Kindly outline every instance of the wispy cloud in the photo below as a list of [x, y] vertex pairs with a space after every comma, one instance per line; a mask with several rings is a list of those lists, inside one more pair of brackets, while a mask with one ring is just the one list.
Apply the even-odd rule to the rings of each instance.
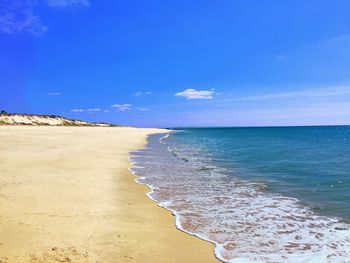
[[29, 0], [2, 0], [0, 3], [0, 32], [8, 34], [13, 34], [21, 32], [25, 32], [34, 35], [39, 36], [47, 31], [47, 27], [42, 24], [38, 16], [34, 15], [32, 8], [33, 1]]
[[148, 111], [149, 109], [145, 107], [138, 107], [137, 109], [140, 111]]
[[61, 92], [50, 92], [46, 94], [49, 96], [60, 96], [61, 94]]
[[75, 6], [88, 7], [90, 6], [90, 2], [87, 0], [47, 0], [47, 2], [50, 7], [57, 8], [65, 8]]
[[[36, 36], [40, 36], [44, 34], [48, 29], [48, 27], [42, 23], [38, 15], [35, 14], [33, 10], [34, 6], [39, 3], [39, 1], [33, 0], [0, 0], [0, 33], [10, 34], [23, 33], [27, 33]], [[47, 0], [45, 3], [52, 8], [66, 8], [75, 6], [80, 7], [88, 7], [90, 4], [88, 0]]]
[[99, 108], [89, 108], [91, 109], [86, 109], [86, 112], [99, 112], [103, 110]]
[[71, 112], [79, 113], [86, 112], [92, 113], [95, 112], [99, 112], [103, 110], [99, 108], [92, 108], [84, 109], [78, 108], [76, 109], [72, 109]]
[[298, 91], [290, 92], [278, 93], [274, 93], [258, 95], [251, 96], [237, 97], [232, 99], [232, 101], [238, 102], [261, 101], [281, 99], [286, 99], [302, 97], [324, 97], [344, 95], [349, 95], [350, 93], [350, 86], [337, 86], [335, 87], [322, 88], [314, 89], [310, 89]]
[[135, 91], [134, 96], [147, 96], [153, 94], [151, 91], [145, 91], [147, 92], [139, 91], [137, 92], [136, 93]]
[[350, 43], [350, 34], [340, 34], [342, 35], [337, 35], [333, 37], [323, 40], [316, 44], [316, 47], [329, 48], [334, 48], [338, 49], [340, 47], [344, 47], [342, 46], [348, 47]]
[[214, 91], [214, 89], [206, 90], [187, 89], [186, 89], [186, 90], [176, 93], [175, 96], [184, 97], [187, 99], [213, 99]]
[[131, 109], [132, 107], [132, 105], [130, 104], [115, 104], [111, 106], [111, 107], [116, 109], [120, 111], [124, 111], [123, 112]]
[[[316, 102], [312, 103], [279, 105], [264, 105], [260, 107], [233, 107], [221, 109], [206, 108], [193, 114], [186, 114], [186, 123], [181, 125], [204, 126], [261, 126], [292, 125], [327, 125], [344, 124], [348, 125], [350, 122], [350, 103], [346, 102], [320, 102], [322, 103]], [[174, 120], [169, 119], [167, 124], [169, 126], [174, 125], [170, 123]]]
[[77, 113], [84, 112], [84, 109], [71, 109], [71, 112]]
[[282, 54], [278, 56], [277, 57], [277, 61], [282, 62], [288, 61], [290, 58], [290, 56], [286, 54]]

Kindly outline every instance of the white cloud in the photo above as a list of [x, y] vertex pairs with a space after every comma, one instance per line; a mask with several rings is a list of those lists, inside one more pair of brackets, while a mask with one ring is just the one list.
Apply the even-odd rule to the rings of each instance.
[[103, 110], [99, 108], [94, 108], [82, 109], [78, 108], [76, 109], [72, 109], [71, 112], [79, 113], [84, 112], [88, 112], [92, 113], [95, 112], [99, 112]]
[[33, 2], [30, 0], [2, 0], [0, 3], [0, 32], [8, 34], [13, 34], [23, 32], [38, 36], [42, 35], [47, 31], [47, 27], [41, 23], [40, 18], [33, 14], [32, 8]]
[[50, 7], [57, 8], [65, 8], [75, 6], [88, 7], [90, 6], [90, 2], [87, 0], [47, 0], [47, 2]]
[[131, 104], [115, 104], [111, 106], [111, 107], [116, 109], [120, 111], [124, 111], [129, 110], [133, 107], [132, 106]]
[[49, 96], [60, 96], [61, 94], [61, 92], [50, 92], [46, 94]]
[[135, 93], [134, 92], [134, 96], [147, 96], [153, 94], [153, 93], [149, 91], [145, 92], [140, 91]]
[[136, 109], [139, 109], [137, 110], [144, 111], [148, 111], [149, 109], [144, 107], [140, 107]]
[[82, 109], [71, 109], [71, 112], [79, 113], [80, 112], [84, 112], [84, 110]]
[[184, 97], [188, 99], [213, 99], [214, 91], [214, 89], [206, 90], [198, 90], [198, 91], [194, 89], [186, 89], [186, 90], [176, 93], [175, 96]]
[[84, 111], [89, 112], [99, 112], [102, 110], [99, 108], [89, 108], [91, 109], [87, 109]]

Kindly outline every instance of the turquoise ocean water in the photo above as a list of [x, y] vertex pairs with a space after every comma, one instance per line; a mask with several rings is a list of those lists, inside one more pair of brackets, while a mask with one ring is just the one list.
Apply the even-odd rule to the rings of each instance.
[[151, 187], [150, 197], [175, 214], [177, 227], [182, 230], [217, 244], [215, 251], [218, 258], [226, 262], [350, 262], [350, 126], [324, 126], [320, 127], [277, 127], [255, 128], [203, 128], [174, 130], [169, 136], [159, 135], [150, 136], [146, 149], [133, 153], [132, 160], [135, 164], [133, 171], [139, 177], [138, 181]]

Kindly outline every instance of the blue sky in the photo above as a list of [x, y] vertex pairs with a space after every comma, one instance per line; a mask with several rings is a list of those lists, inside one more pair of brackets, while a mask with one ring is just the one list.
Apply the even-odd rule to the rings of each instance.
[[325, 0], [265, 0], [178, 1], [58, 0], [0, 0], [0, 108], [12, 112], [20, 112], [63, 115], [67, 117], [95, 121], [102, 121], [146, 127], [203, 126], [315, 125], [320, 124], [350, 124], [350, 2], [346, 0], [329, 1]]

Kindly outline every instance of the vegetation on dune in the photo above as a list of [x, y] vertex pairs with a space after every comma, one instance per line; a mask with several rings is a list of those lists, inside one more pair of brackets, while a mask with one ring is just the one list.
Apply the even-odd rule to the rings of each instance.
[[[90, 122], [79, 120], [77, 120], [55, 115], [46, 115], [19, 113], [9, 113], [4, 110], [0, 110], [0, 118], [3, 117], [0, 121], [0, 125], [26, 125], [49, 126], [87, 126], [91, 127], [98, 126], [113, 127], [117, 127], [121, 125], [112, 124], [101, 122]], [[17, 121], [13, 120], [12, 122], [7, 120], [9, 119], [5, 117], [11, 117], [15, 118], [16, 116], [25, 117], [31, 122], [27, 123], [21, 121]], [[50, 121], [57, 121], [61, 124], [50, 124]], [[36, 118], [42, 119], [42, 121], [35, 119]]]

